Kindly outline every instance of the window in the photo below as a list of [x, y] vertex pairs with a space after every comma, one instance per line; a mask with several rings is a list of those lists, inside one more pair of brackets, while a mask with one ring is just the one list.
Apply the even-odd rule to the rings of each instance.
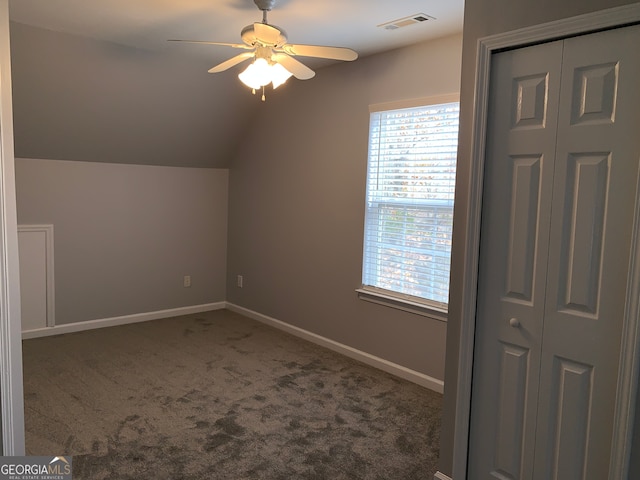
[[448, 300], [459, 112], [459, 103], [456, 98], [447, 97], [444, 103], [432, 103], [421, 106], [389, 110], [372, 108], [370, 124], [363, 268], [363, 292], [436, 309], [446, 312]]

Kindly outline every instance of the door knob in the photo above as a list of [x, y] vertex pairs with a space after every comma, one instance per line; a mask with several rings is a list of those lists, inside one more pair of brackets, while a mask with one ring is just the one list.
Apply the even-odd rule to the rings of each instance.
[[520, 327], [520, 321], [516, 318], [514, 317], [509, 320], [509, 323], [511, 327], [518, 328]]

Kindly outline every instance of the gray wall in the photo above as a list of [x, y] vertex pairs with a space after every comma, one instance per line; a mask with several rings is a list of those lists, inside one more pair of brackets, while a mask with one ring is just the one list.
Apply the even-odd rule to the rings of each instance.
[[471, 156], [472, 142], [471, 133], [473, 121], [474, 97], [474, 83], [477, 42], [479, 38], [582, 14], [622, 5], [635, 3], [627, 0], [544, 0], [540, 1], [522, 0], [474, 0], [465, 2], [465, 13], [463, 34], [464, 40], [462, 60], [461, 107], [461, 118], [456, 193], [456, 208], [454, 218], [454, 233], [449, 317], [447, 337], [444, 411], [440, 455], [440, 472], [451, 475], [453, 460], [453, 440], [455, 425], [455, 406], [462, 300], [462, 283], [465, 275], [464, 266], [464, 246], [466, 239], [465, 219], [469, 208], [468, 190], [470, 166], [473, 160]]
[[235, 75], [211, 75], [206, 72], [211, 65], [165, 54], [158, 54], [11, 22], [11, 50], [13, 85], [15, 147], [16, 157], [204, 167], [227, 167], [252, 109], [259, 104], [237, 80]]
[[[443, 379], [446, 323], [359, 300], [355, 291], [361, 284], [362, 247], [368, 138], [369, 104], [417, 98], [458, 92], [460, 75], [461, 36], [457, 35], [418, 45], [321, 69], [313, 80], [306, 82], [293, 81], [268, 95], [230, 168], [229, 254], [227, 298], [231, 302], [315, 333], [438, 379]], [[244, 288], [236, 288], [237, 274], [244, 274]]]
[[[24, 159], [16, 159], [18, 224], [54, 224], [56, 323], [63, 324], [224, 301], [226, 296], [226, 263], [228, 170], [115, 164], [88, 162]], [[183, 275], [192, 275], [192, 287], [183, 288]]]

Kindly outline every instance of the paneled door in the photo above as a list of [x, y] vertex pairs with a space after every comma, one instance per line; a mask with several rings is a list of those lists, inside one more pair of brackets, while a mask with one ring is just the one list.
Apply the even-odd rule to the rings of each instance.
[[492, 65], [482, 217], [468, 468], [468, 479], [577, 480], [608, 479], [621, 337], [640, 164], [640, 54], [640, 26], [633, 26], [494, 54]]

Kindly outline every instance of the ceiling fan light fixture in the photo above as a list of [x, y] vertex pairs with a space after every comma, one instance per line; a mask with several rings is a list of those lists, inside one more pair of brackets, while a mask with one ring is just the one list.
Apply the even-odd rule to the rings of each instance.
[[270, 69], [268, 62], [262, 58], [258, 58], [253, 62], [242, 72], [238, 76], [239, 78], [244, 84], [253, 89], [258, 89], [268, 84], [271, 80], [269, 71]]
[[273, 88], [275, 89], [286, 82], [292, 75], [288, 70], [279, 63], [273, 64], [271, 69], [272, 79]]
[[278, 63], [270, 64], [265, 58], [258, 58], [253, 62], [242, 72], [238, 76], [241, 81], [251, 89], [256, 90], [272, 83], [274, 89], [286, 82], [292, 75], [288, 70]]

